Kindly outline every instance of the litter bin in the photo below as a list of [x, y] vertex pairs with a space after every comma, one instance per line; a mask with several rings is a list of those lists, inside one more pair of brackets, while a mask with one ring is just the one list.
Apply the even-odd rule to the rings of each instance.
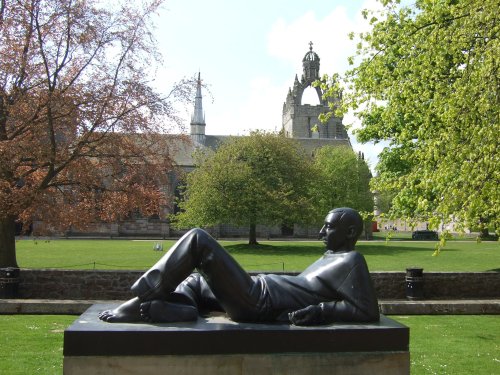
[[18, 296], [19, 278], [19, 272], [20, 272], [19, 268], [11, 267], [5, 268], [0, 268], [0, 298], [6, 299], [9, 298], [15, 298]]
[[406, 275], [405, 279], [406, 285], [406, 293], [407, 299], [412, 300], [418, 300], [424, 298], [424, 292], [423, 285], [424, 287], [423, 272], [423, 268], [406, 268]]

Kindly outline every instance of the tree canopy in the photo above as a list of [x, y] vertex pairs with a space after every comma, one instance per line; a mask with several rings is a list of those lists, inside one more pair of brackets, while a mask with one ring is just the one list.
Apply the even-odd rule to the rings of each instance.
[[257, 242], [255, 228], [257, 224], [270, 225], [319, 224], [326, 213], [335, 207], [346, 206], [368, 213], [373, 213], [373, 198], [369, 186], [371, 174], [366, 162], [347, 146], [327, 146], [315, 151], [312, 159], [295, 140], [275, 134], [256, 131], [248, 137], [231, 138], [228, 142], [224, 143], [215, 151], [205, 151], [198, 154], [197, 168], [187, 175], [185, 190], [180, 205], [181, 211], [172, 219], [177, 227], [212, 226], [219, 224], [230, 224], [249, 227], [250, 244]]
[[372, 214], [374, 206], [373, 203], [373, 195], [370, 190], [370, 185], [371, 173], [367, 164], [360, 155], [357, 155], [349, 146], [325, 146], [316, 151], [314, 157], [314, 164], [317, 174], [317, 179], [312, 186], [316, 210], [319, 216], [323, 215], [332, 209], [338, 207], [350, 207], [366, 214]]
[[16, 266], [14, 238], [14, 222], [19, 219], [26, 223], [36, 219], [43, 220], [47, 227], [65, 228], [82, 226], [96, 219], [114, 220], [138, 208], [144, 214], [156, 213], [169, 196], [165, 194], [166, 173], [174, 167], [161, 133], [177, 125], [178, 118], [174, 103], [192, 98], [194, 86], [185, 81], [174, 86], [169, 94], [162, 96], [152, 88], [149, 76], [151, 66], [160, 61], [151, 32], [151, 18], [162, 1], [116, 2], [106, 7], [92, 0], [71, 1], [61, 0], [20, 0], [0, 2], [0, 266]]
[[245, 137], [235, 137], [220, 145], [216, 152], [198, 155], [199, 159], [197, 168], [188, 175], [184, 199], [180, 204], [182, 210], [174, 219], [178, 227], [209, 226], [224, 223], [250, 227], [249, 243], [256, 243], [256, 224], [270, 225], [299, 223], [309, 219], [312, 209], [309, 186], [312, 174], [310, 160], [303, 150], [294, 140], [275, 134], [256, 131]]
[[340, 85], [344, 87], [343, 110], [353, 109], [362, 121], [362, 127], [356, 132], [360, 141], [389, 141], [391, 145], [382, 152], [373, 185], [376, 190], [394, 192], [392, 211], [396, 216], [430, 220], [430, 225], [435, 227], [442, 221], [454, 221], [470, 228], [478, 225], [499, 227], [500, 199], [500, 164], [499, 149], [500, 119], [499, 115], [500, 101], [500, 18], [497, 0], [456, 0], [436, 1], [418, 0], [410, 6], [401, 6], [398, 1], [382, 0], [384, 9], [380, 14], [364, 12], [371, 24], [371, 31], [360, 35], [358, 54], [351, 62], [360, 62], [340, 82], [333, 77], [323, 80], [323, 88], [328, 90], [327, 95], [335, 95]]

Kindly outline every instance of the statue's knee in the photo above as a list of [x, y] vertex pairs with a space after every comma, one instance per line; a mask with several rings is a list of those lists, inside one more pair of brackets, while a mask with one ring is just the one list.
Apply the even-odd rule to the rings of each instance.
[[211, 236], [204, 230], [200, 228], [192, 228], [189, 233], [194, 236], [196, 236], [199, 238], [206, 238]]
[[212, 247], [214, 246], [210, 244], [216, 243], [218, 242], [209, 234], [209, 233], [204, 230], [200, 228], [195, 228], [191, 230], [191, 234], [195, 237], [198, 245], [202, 247], [206, 247], [208, 244], [208, 247]]

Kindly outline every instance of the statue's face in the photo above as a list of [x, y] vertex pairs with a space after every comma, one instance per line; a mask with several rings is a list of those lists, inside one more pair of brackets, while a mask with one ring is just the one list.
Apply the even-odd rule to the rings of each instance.
[[324, 225], [321, 229], [319, 234], [321, 240], [322, 238], [326, 246], [327, 250], [335, 251], [341, 249], [345, 244], [347, 240], [348, 230], [347, 226], [342, 224], [340, 221], [341, 214], [334, 212], [328, 214], [325, 219]]

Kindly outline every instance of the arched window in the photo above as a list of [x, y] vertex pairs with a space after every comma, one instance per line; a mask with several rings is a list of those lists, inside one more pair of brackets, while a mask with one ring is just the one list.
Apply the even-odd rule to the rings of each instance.
[[308, 86], [304, 91], [302, 95], [301, 104], [301, 105], [310, 104], [308, 105], [313, 105], [315, 106], [320, 104], [320, 100], [315, 88]]

